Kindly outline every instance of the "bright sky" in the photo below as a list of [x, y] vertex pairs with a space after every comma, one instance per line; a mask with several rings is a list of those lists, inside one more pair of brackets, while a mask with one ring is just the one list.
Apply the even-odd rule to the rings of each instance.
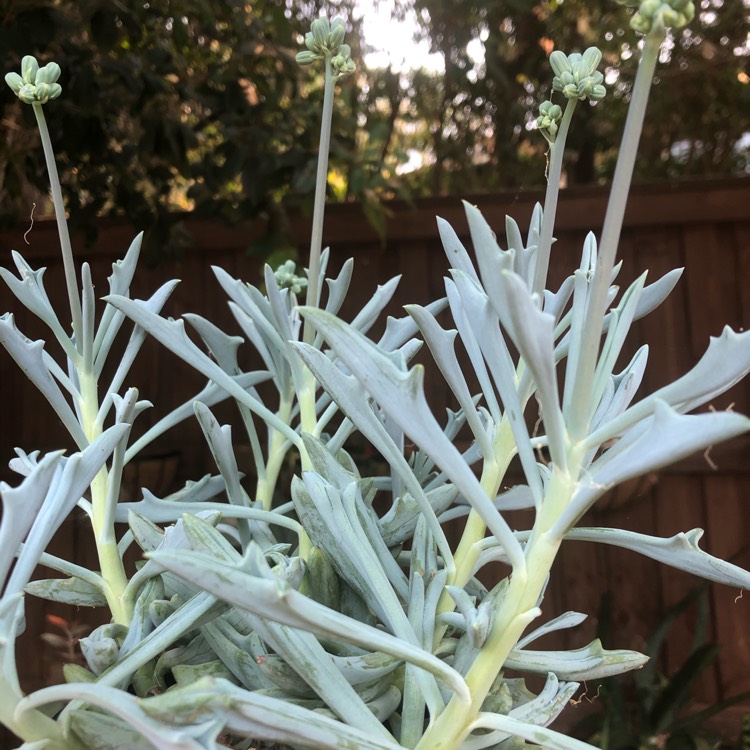
[[400, 71], [423, 67], [433, 70], [442, 70], [442, 61], [440, 56], [429, 52], [429, 44], [425, 41], [418, 43], [414, 41], [414, 34], [418, 26], [415, 14], [411, 11], [403, 22], [392, 20], [391, 13], [393, 6], [393, 0], [359, 0], [357, 7], [359, 14], [363, 19], [363, 31], [367, 44], [376, 49], [364, 57], [368, 67], [387, 67], [391, 65], [395, 71]]

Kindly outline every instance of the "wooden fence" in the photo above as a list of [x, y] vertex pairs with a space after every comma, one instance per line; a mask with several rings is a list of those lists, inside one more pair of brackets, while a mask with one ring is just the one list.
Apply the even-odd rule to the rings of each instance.
[[[718, 335], [725, 324], [741, 330], [750, 320], [750, 179], [636, 187], [630, 198], [620, 250], [623, 266], [619, 280], [621, 288], [647, 268], [650, 282], [676, 266], [687, 268], [678, 286], [666, 303], [634, 327], [631, 347], [623, 355], [624, 362], [642, 342], [650, 344], [650, 361], [642, 389], [647, 393], [686, 371], [706, 349], [710, 335]], [[750, 441], [747, 437], [613, 491], [586, 520], [587, 525], [611, 525], [666, 536], [696, 527], [705, 527], [704, 547], [750, 569]], [[467, 229], [460, 200], [442, 198], [388, 206], [387, 243], [383, 246], [355, 204], [329, 207], [324, 241], [332, 246], [332, 272], [349, 256], [355, 258], [355, 275], [342, 315], [351, 316], [379, 284], [398, 273], [404, 276], [390, 308], [394, 311], [407, 302], [424, 303], [440, 295], [447, 266], [439, 244], [434, 215], [445, 217], [468, 244]], [[551, 579], [544, 608], [546, 618], [571, 609], [595, 614], [603, 593], [613, 591], [612, 634], [606, 646], [641, 649], [664, 613], [695, 585], [694, 579], [628, 552], [584, 543], [567, 543]], [[181, 261], [138, 270], [133, 295], [143, 299], [169, 278], [183, 279], [169, 301], [168, 313], [198, 312], [228, 330], [236, 331], [223, 294], [208, 266], [217, 265], [253, 284], [260, 281], [258, 264], [243, 251], [263, 228], [256, 225], [230, 229], [206, 221], [189, 224], [196, 244]], [[696, 685], [696, 699], [703, 705], [750, 689], [750, 596], [714, 585], [708, 589], [711, 607], [708, 637], [723, 645], [717, 660]], [[14, 445], [45, 450], [69, 445], [47, 406], [3, 351], [0, 355], [0, 401], [3, 425], [0, 437], [0, 457], [5, 465]], [[165, 439], [154, 454], [133, 468], [132, 487], [145, 484], [165, 493], [184, 478], [196, 478], [211, 469], [198, 429], [187, 425]], [[146, 346], [130, 381], [157, 407], [139, 417], [145, 430], [158, 416], [200, 389], [202, 383], [169, 353], [152, 342]], [[600, 230], [607, 194], [598, 188], [562, 191], [550, 275], [558, 281], [576, 264], [586, 232]], [[1, 265], [10, 267], [10, 249], [20, 250], [33, 267], [48, 266], [45, 280], [53, 305], [63, 310], [64, 289], [53, 224], [38, 221], [24, 242], [25, 226], [0, 236]], [[59, 676], [54, 651], [39, 640], [40, 632], [55, 629], [44, 623], [43, 612], [83, 619], [85, 614], [31, 602], [18, 659], [29, 690]], [[130, 226], [104, 221], [96, 248], [78, 250], [78, 259], [90, 262], [97, 292], [105, 293], [112, 262], [122, 256], [134, 233]], [[505, 214], [511, 214], [525, 228], [538, 194], [521, 192], [474, 198], [502, 241]], [[673, 628], [664, 658], [664, 669], [675, 673], [689, 651], [696, 628], [694, 618], [682, 617]], [[54, 541], [56, 551], [93, 565], [82, 520], [72, 519]], [[0, 310], [13, 310], [19, 329], [32, 338], [42, 337], [43, 331], [4, 287], [0, 291]], [[712, 407], [750, 411], [750, 386], [744, 382], [716, 401]], [[584, 646], [597, 632], [595, 616], [557, 642], [566, 646]], [[429, 377], [428, 396], [434, 404], [450, 404], [447, 390], [439, 377]], [[309, 221], [297, 216], [291, 225], [304, 259]], [[735, 734], [743, 706], [729, 714], [726, 732]]]

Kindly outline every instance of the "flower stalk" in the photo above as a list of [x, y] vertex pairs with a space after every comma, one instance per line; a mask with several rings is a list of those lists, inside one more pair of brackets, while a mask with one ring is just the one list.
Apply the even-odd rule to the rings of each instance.
[[575, 439], [583, 439], [588, 431], [593, 407], [588, 404], [588, 393], [592, 387], [600, 345], [602, 325], [607, 305], [607, 297], [623, 222], [652, 80], [658, 60], [660, 47], [665, 35], [664, 26], [658, 26], [646, 36], [633, 88], [618, 159], [611, 188], [603, 226], [596, 267], [592, 282], [591, 294], [583, 329], [580, 358], [574, 376], [570, 432]]

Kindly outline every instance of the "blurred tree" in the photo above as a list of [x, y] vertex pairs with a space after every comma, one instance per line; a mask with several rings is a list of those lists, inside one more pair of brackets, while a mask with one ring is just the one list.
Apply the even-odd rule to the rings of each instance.
[[[17, 69], [24, 53], [62, 64], [64, 95], [47, 111], [74, 227], [94, 237], [96, 215], [125, 215], [138, 227], [149, 227], [148, 244], [152, 258], [173, 254], [189, 241], [182, 224], [185, 212], [232, 221], [264, 215], [268, 220], [268, 237], [254, 249], [263, 254], [286, 246], [286, 208], [308, 205], [313, 184], [322, 82], [314, 69], [299, 67], [294, 60], [303, 32], [320, 12], [347, 15], [353, 30], [347, 36], [357, 60], [363, 51], [361, 14], [391, 12], [381, 0], [143, 0], [0, 0], [0, 57], [5, 71]], [[335, 199], [363, 199], [372, 224], [384, 227], [380, 197], [484, 191], [513, 186], [536, 186], [544, 181], [546, 142], [532, 130], [537, 104], [547, 96], [551, 75], [546, 59], [555, 46], [569, 51], [597, 43], [602, 49], [612, 93], [595, 107], [580, 107], [569, 141], [568, 183], [605, 180], [611, 171], [634, 72], [636, 36], [628, 27], [628, 10], [608, 0], [395, 0], [394, 18], [415, 14], [421, 35], [442, 58], [444, 70], [369, 70], [361, 63], [357, 74], [343, 81], [334, 120], [329, 190]], [[665, 47], [659, 81], [653, 92], [638, 170], [640, 179], [747, 173], [750, 156], [749, 0], [695, 0], [702, 7], [696, 21]], [[1, 106], [5, 138], [0, 143], [0, 221], [28, 216], [33, 201], [46, 192], [46, 178], [31, 112], [7, 90]]]
[[[230, 221], [264, 215], [269, 219], [271, 246], [283, 236], [282, 196], [305, 200], [313, 186], [319, 122], [319, 84], [313, 74], [295, 63], [300, 32], [318, 12], [318, 6], [260, 0], [250, 4], [240, 0], [154, 0], [124, 3], [119, 0], [5, 0], [1, 3], [0, 56], [5, 71], [19, 69], [21, 55], [34, 54], [45, 62], [53, 58], [63, 67], [63, 95], [47, 113], [74, 228], [95, 234], [94, 216], [124, 214], [138, 227], [148, 227], [151, 256], [175, 253], [188, 240], [180, 223], [185, 211]], [[6, 91], [2, 116], [6, 137], [0, 148], [0, 203], [5, 220], [27, 216], [39, 190], [46, 194], [47, 181], [31, 112]]]
[[[555, 47], [568, 52], [596, 45], [602, 49], [610, 95], [598, 105], [580, 108], [569, 140], [568, 183], [585, 183], [608, 178], [613, 168], [635, 70], [637, 38], [628, 25], [631, 10], [608, 0], [492, 0], [413, 0], [422, 35], [443, 60], [444, 70], [436, 86], [425, 86], [420, 73], [413, 76], [409, 92], [415, 111], [429, 122], [421, 146], [426, 152], [424, 169], [411, 177], [412, 190], [447, 193], [543, 183], [545, 143], [532, 129], [538, 103], [549, 96], [551, 76], [546, 59]], [[669, 38], [662, 54], [662, 65], [650, 102], [636, 178], [641, 180], [672, 179], [688, 175], [710, 176], [748, 173], [750, 166], [750, 0], [695, 0], [698, 12], [691, 26]], [[413, 2], [403, 0], [398, 9], [402, 15]]]

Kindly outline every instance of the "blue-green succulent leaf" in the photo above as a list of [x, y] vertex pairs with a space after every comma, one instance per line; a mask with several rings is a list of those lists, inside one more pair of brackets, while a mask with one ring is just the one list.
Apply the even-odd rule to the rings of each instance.
[[449, 477], [477, 511], [492, 532], [502, 542], [515, 565], [524, 566], [522, 551], [506, 522], [502, 518], [455, 446], [444, 434], [434, 417], [424, 395], [423, 383], [424, 369], [418, 365], [408, 372], [403, 364], [398, 364], [393, 354], [385, 354], [375, 345], [345, 323], [322, 311], [311, 308], [300, 308], [303, 314], [317, 330], [321, 331], [338, 356], [344, 361], [364, 389], [370, 393], [388, 415], [410, 439], [423, 449]]
[[601, 642], [597, 639], [585, 647], [566, 651], [542, 651], [517, 648], [512, 650], [504, 665], [507, 668], [523, 672], [546, 674], [552, 672], [560, 679], [582, 681], [587, 680], [600, 679], [642, 667], [650, 658], [635, 651], [623, 650], [607, 650], [602, 647]]
[[79, 448], [84, 449], [88, 442], [76, 416], [51, 373], [44, 352], [45, 342], [41, 340], [31, 341], [17, 330], [12, 313], [0, 316], [0, 342], [26, 375], [47, 400]]
[[286, 424], [267, 408], [254, 396], [243, 388], [215, 362], [189, 339], [184, 329], [184, 321], [167, 320], [152, 312], [144, 302], [131, 300], [123, 297], [110, 295], [105, 299], [123, 312], [146, 330], [167, 348], [225, 390], [238, 401], [262, 418], [269, 425], [280, 432], [295, 445], [301, 448], [299, 436]]
[[[595, 746], [564, 735], [551, 729], [518, 719], [513, 716], [480, 712], [477, 718], [472, 725], [472, 730], [487, 729], [497, 732], [494, 738], [498, 741], [510, 737], [518, 737], [531, 743], [543, 747], [547, 750], [596, 750]], [[466, 740], [464, 746], [469, 750], [488, 746], [483, 744], [469, 747]]]
[[103, 581], [101, 582], [102, 586], [94, 586], [86, 581], [74, 577], [57, 579], [40, 579], [29, 582], [25, 588], [26, 593], [48, 600], [75, 606], [98, 607], [107, 605], [107, 600], [102, 591]]
[[[463, 701], [469, 698], [464, 680], [455, 671], [431, 654], [404, 640], [352, 619], [321, 605], [290, 588], [270, 573], [271, 578], [250, 573], [199, 554], [180, 551], [164, 552], [158, 550], [150, 555], [159, 565], [196, 584], [240, 608], [269, 619], [319, 635], [328, 636], [371, 650], [378, 650], [419, 666], [450, 686]], [[258, 550], [255, 545], [250, 545], [245, 560], [257, 567]]]
[[373, 737], [368, 732], [283, 700], [244, 690], [224, 680], [213, 678], [203, 678], [192, 686], [170, 691], [160, 696], [140, 700], [139, 705], [151, 716], [161, 721], [184, 723], [189, 725], [197, 720], [216, 717], [221, 719], [227, 731], [272, 742], [315, 747], [321, 750], [340, 750], [348, 747], [360, 750], [402, 750], [399, 744], [380, 735]]
[[676, 534], [669, 538], [656, 537], [625, 530], [609, 528], [580, 528], [571, 530], [565, 537], [569, 539], [605, 543], [631, 550], [675, 568], [686, 571], [703, 578], [730, 586], [750, 590], [750, 572], [738, 566], [711, 555], [700, 549], [699, 543], [704, 531], [698, 528]]

